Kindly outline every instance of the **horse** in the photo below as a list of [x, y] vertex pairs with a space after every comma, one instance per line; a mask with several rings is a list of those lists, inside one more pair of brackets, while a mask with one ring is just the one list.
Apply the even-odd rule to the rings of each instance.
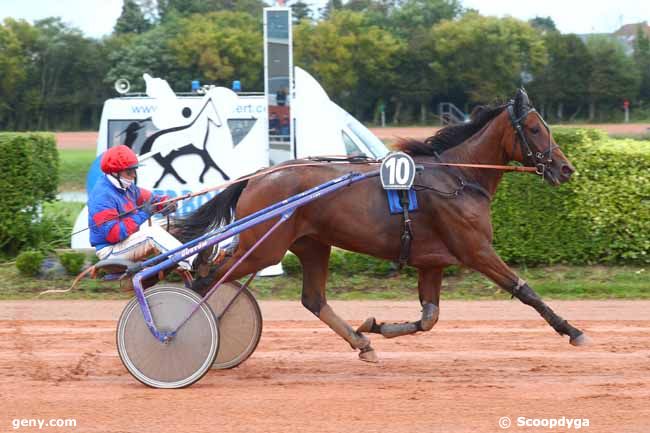
[[[473, 113], [468, 123], [445, 127], [424, 141], [401, 139], [395, 147], [413, 157], [415, 163], [424, 165], [424, 170], [417, 173], [414, 184], [420, 211], [413, 215], [411, 225], [413, 236], [408, 264], [418, 270], [418, 294], [422, 308], [420, 320], [406, 323], [380, 323], [370, 317], [356, 331], [327, 304], [326, 291], [329, 258], [332, 246], [393, 261], [400, 257], [401, 216], [389, 214], [385, 193], [376, 177], [352, 185], [300, 208], [231, 273], [229, 280], [235, 280], [281, 261], [287, 250], [293, 252], [301, 262], [303, 270], [302, 304], [359, 352], [360, 360], [376, 363], [377, 357], [366, 334], [377, 333], [389, 338], [431, 330], [438, 321], [443, 270], [449, 265], [462, 265], [478, 271], [525, 304], [535, 309], [558, 334], [568, 336], [572, 346], [587, 344], [587, 335], [559, 316], [499, 257], [492, 244], [493, 233], [490, 215], [490, 205], [503, 174], [500, 170], [471, 167], [448, 167], [439, 163], [506, 165], [513, 160], [531, 168], [549, 184], [558, 185], [569, 180], [575, 170], [554, 140], [544, 119], [533, 107], [524, 89], [519, 89], [513, 99], [502, 105], [478, 107]], [[309, 160], [288, 161], [291, 167], [231, 185], [192, 214], [177, 222], [178, 235], [186, 241], [235, 218], [241, 218], [267, 206], [351, 171], [364, 172], [375, 170], [377, 166], [350, 164], [328, 164], [300, 167]], [[242, 232], [234, 254], [208, 275], [198, 279], [194, 289], [203, 294], [275, 223], [275, 219]]]

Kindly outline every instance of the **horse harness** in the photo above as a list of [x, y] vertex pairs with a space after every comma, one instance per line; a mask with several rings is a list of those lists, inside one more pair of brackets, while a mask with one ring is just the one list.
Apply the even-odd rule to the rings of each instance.
[[[559, 146], [552, 144], [550, 129], [548, 125], [541, 115], [534, 108], [530, 108], [519, 117], [516, 117], [514, 110], [514, 102], [510, 101], [507, 106], [507, 111], [509, 115], [510, 122], [514, 130], [519, 142], [523, 159], [525, 164], [529, 164], [531, 167], [535, 167], [535, 172], [543, 178], [546, 170], [552, 162], [552, 151]], [[548, 147], [546, 151], [542, 152], [533, 152], [523, 131], [523, 124], [530, 113], [535, 113], [538, 117], [543, 126], [547, 130], [548, 136]]]

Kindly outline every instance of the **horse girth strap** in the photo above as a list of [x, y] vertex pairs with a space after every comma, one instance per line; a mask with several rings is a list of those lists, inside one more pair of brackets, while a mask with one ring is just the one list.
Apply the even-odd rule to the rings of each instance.
[[403, 223], [402, 232], [400, 238], [400, 252], [398, 265], [400, 271], [409, 261], [411, 243], [413, 236], [411, 224], [411, 220], [409, 216], [409, 210], [410, 202], [408, 190], [399, 190], [400, 202], [403, 212]]

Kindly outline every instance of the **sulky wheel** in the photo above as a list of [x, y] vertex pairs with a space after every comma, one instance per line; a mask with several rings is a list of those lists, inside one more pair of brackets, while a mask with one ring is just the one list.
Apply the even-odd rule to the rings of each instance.
[[250, 291], [244, 288], [224, 314], [224, 309], [236, 295], [241, 285], [237, 282], [222, 284], [208, 300], [209, 304], [219, 321], [220, 341], [218, 354], [212, 368], [219, 369], [226, 369], [236, 367], [247, 359], [255, 350], [260, 339], [262, 330], [262, 318], [258, 303]]
[[[117, 325], [117, 344], [119, 356], [127, 370], [139, 381], [149, 386], [157, 388], [178, 388], [188, 386], [199, 380], [210, 368], [217, 354], [219, 343], [219, 333], [217, 321], [210, 307], [204, 303], [178, 331], [176, 335], [167, 343], [162, 343], [152, 335], [145, 322], [136, 298], [133, 298], [124, 309]], [[165, 286], [157, 286], [144, 291], [156, 326], [161, 331], [171, 331], [177, 327], [200, 301], [200, 297], [192, 291], [181, 287]]]

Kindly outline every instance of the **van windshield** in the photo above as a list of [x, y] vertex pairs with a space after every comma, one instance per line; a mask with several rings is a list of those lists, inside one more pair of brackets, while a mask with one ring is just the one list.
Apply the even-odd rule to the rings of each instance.
[[122, 144], [132, 149], [136, 154], [140, 154], [142, 146], [148, 137], [159, 131], [153, 124], [150, 118], [141, 120], [108, 120], [108, 148]]
[[384, 143], [380, 140], [362, 124], [350, 115], [346, 117], [347, 125], [350, 129], [366, 146], [372, 153], [372, 156], [378, 159], [382, 158], [389, 152]]

